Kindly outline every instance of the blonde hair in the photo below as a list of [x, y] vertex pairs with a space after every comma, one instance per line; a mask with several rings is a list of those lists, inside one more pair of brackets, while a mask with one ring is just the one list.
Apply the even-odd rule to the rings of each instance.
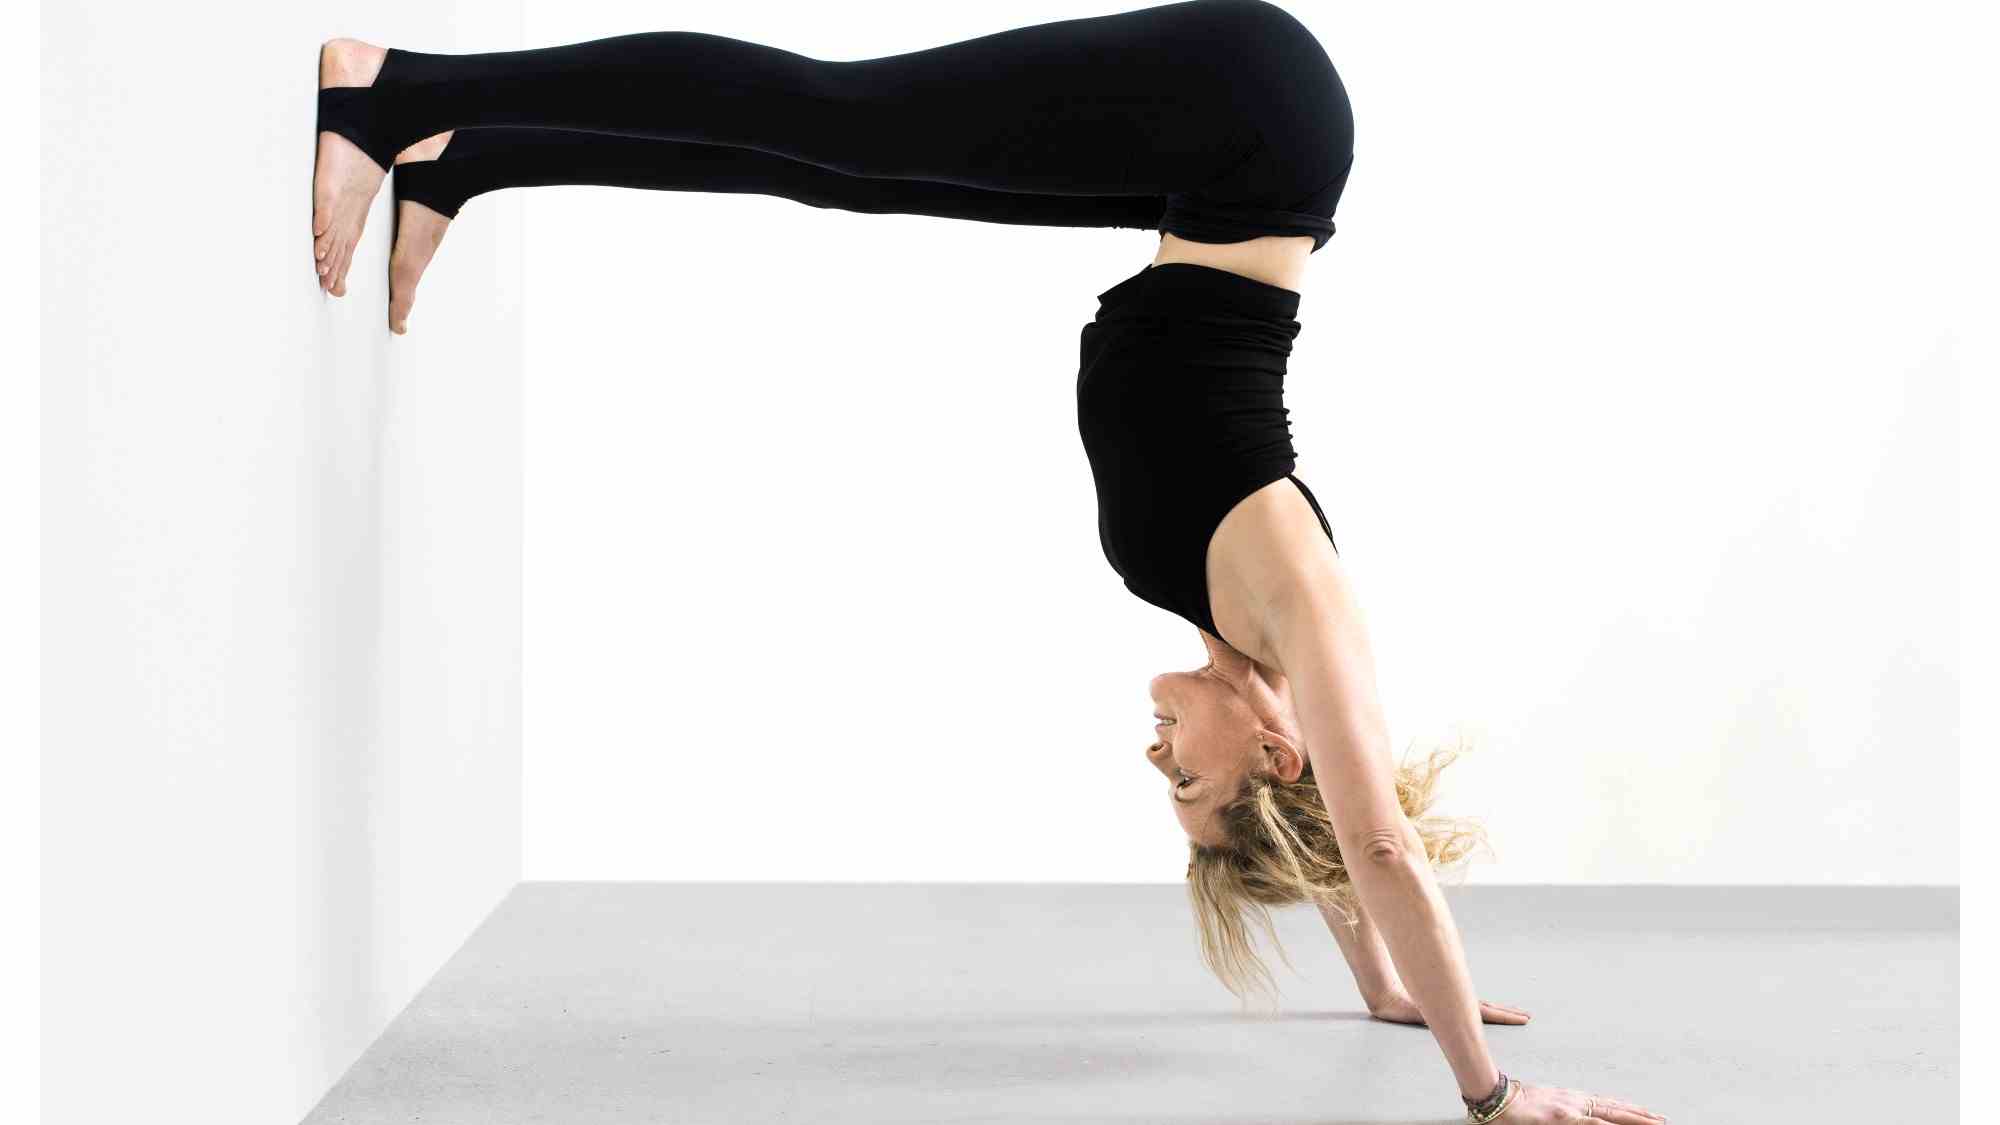
[[[1203, 959], [1226, 988], [1243, 1000], [1253, 992], [1276, 994], [1275, 981], [1253, 944], [1250, 924], [1254, 919], [1289, 968], [1290, 963], [1272, 925], [1270, 907], [1302, 903], [1331, 907], [1352, 922], [1357, 901], [1325, 806], [1308, 761], [1298, 780], [1288, 782], [1265, 772], [1253, 772], [1240, 793], [1217, 811], [1225, 844], [1191, 844], [1187, 886], [1197, 920]], [[1460, 864], [1485, 843], [1484, 831], [1476, 822], [1425, 815], [1433, 804], [1439, 773], [1465, 751], [1464, 745], [1435, 749], [1422, 760], [1399, 765], [1395, 782], [1399, 805], [1422, 839], [1428, 861], [1438, 869]]]

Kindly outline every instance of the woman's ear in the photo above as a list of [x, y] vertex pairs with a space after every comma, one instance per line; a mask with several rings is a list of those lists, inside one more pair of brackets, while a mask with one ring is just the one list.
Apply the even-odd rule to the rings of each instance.
[[1281, 733], [1268, 729], [1262, 729], [1259, 733], [1262, 750], [1271, 773], [1285, 782], [1295, 782], [1301, 777], [1305, 767], [1305, 758], [1298, 745]]

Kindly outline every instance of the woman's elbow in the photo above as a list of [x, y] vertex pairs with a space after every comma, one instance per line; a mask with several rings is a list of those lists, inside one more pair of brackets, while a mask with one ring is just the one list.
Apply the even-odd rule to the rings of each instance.
[[1375, 866], [1400, 866], [1408, 863], [1412, 854], [1412, 842], [1409, 836], [1409, 824], [1405, 821], [1393, 826], [1386, 826], [1366, 831], [1357, 839], [1357, 849], [1360, 857]]

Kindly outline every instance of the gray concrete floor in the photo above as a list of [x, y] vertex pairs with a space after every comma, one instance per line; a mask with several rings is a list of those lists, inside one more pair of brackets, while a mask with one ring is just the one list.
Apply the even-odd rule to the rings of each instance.
[[[1201, 969], [1183, 891], [1172, 886], [522, 884], [308, 1116], [309, 1125], [574, 1123], [845, 1122], [1206, 1123], [1210, 1125], [1408, 1125], [1462, 1121], [1451, 1078], [1426, 1030], [1368, 1020], [1333, 943], [1311, 911], [1286, 911], [1280, 925], [1298, 973], [1279, 972], [1284, 995], [1275, 1014], [1244, 1013]], [[1534, 1012], [1530, 1025], [1487, 1029], [1498, 1063], [1513, 1075], [1633, 1100], [1681, 1122], [1861, 1122], [1958, 1120], [1958, 895], [1956, 889], [1469, 888], [1448, 891], [1483, 996]]]

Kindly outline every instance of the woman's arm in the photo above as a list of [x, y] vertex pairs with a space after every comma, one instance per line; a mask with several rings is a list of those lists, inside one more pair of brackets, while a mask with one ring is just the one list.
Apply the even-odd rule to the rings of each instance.
[[[1356, 897], [1389, 952], [1389, 961], [1447, 1058], [1463, 1097], [1477, 1099], [1496, 1089], [1499, 1076], [1484, 1039], [1480, 1011], [1457, 930], [1435, 880], [1422, 839], [1402, 811], [1395, 789], [1396, 769], [1379, 700], [1364, 622], [1342, 565], [1307, 502], [1287, 482], [1277, 482], [1241, 502], [1219, 526], [1209, 552], [1209, 590], [1223, 638], [1256, 661], [1276, 666], [1286, 676], [1306, 750]], [[1665, 1118], [1626, 1102], [1574, 1089], [1509, 1082], [1506, 1121], [1518, 1125], [1582, 1122], [1592, 1125], [1654, 1125]]]
[[1330, 549], [1309, 552], [1305, 579], [1268, 603], [1268, 645], [1290, 682], [1307, 752], [1359, 902], [1387, 946], [1393, 967], [1446, 1056], [1463, 1097], [1481, 1098], [1494, 1088], [1499, 1074], [1483, 1036], [1481, 1012], [1456, 927], [1435, 878], [1420, 837], [1403, 813], [1394, 788], [1396, 769], [1374, 679], [1373, 660], [1362, 617], [1338, 559]]
[[1366, 911], [1357, 909], [1357, 921], [1352, 924], [1334, 907], [1320, 906], [1319, 910], [1349, 967], [1359, 993], [1370, 1013], [1379, 1015], [1378, 1009], [1404, 990], [1385, 943]]

